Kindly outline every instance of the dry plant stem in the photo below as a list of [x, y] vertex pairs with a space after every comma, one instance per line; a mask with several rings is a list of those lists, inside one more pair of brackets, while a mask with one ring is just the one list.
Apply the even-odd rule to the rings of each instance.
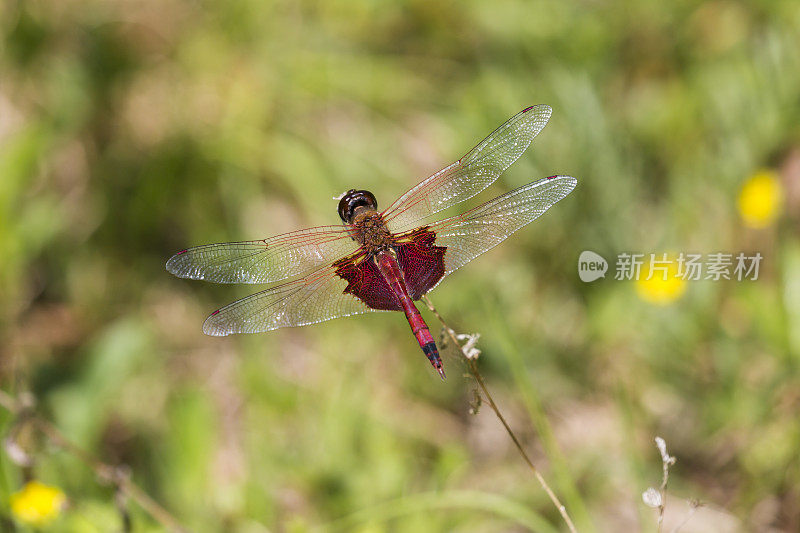
[[[78, 459], [89, 467], [95, 474], [98, 480], [103, 483], [113, 483], [121, 493], [135, 502], [163, 527], [171, 531], [182, 533], [187, 531], [171, 514], [134, 483], [130, 479], [122, 469], [99, 461], [70, 441], [51, 423], [34, 414], [30, 414], [28, 420], [55, 445]], [[18, 414], [22, 407], [17, 400], [3, 391], [0, 391], [0, 405], [13, 414]]]
[[517, 437], [508, 424], [489, 392], [473, 358], [468, 357], [461, 349], [461, 345], [456, 338], [455, 333], [447, 324], [443, 318], [438, 312], [428, 297], [423, 294], [422, 299], [431, 311], [442, 324], [451, 340], [461, 351], [466, 361], [470, 371], [484, 394], [490, 406], [511, 438], [516, 448], [527, 464], [542, 487], [558, 510], [572, 533], [578, 533], [564, 506], [547, 483], [545, 479], [534, 465], [523, 448]]
[[658, 508], [659, 512], [658, 521], [657, 532], [661, 533], [663, 523], [666, 501], [666, 491], [669, 475], [669, 467], [674, 464], [676, 460], [675, 457], [670, 456], [667, 450], [666, 443], [663, 438], [657, 436], [654, 440], [661, 456], [662, 460], [662, 482], [660, 488], [660, 499]]
[[668, 461], [662, 460], [662, 482], [660, 487], [661, 501], [658, 509], [659, 513], [657, 527], [657, 532], [661, 533], [663, 524], [665, 510], [666, 498], [666, 491], [669, 473], [669, 466]]

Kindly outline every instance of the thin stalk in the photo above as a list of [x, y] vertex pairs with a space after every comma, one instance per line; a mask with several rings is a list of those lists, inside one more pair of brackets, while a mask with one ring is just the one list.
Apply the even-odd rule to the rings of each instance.
[[559, 493], [571, 511], [571, 515], [578, 525], [585, 531], [592, 531], [593, 527], [584, 503], [569, 469], [565, 458], [559, 446], [536, 389], [529, 374], [521, 353], [508, 326], [507, 322], [496, 319], [501, 314], [493, 313], [493, 322], [498, 326], [494, 329], [506, 332], [498, 337], [497, 343], [502, 352], [506, 357], [510, 366], [514, 380], [519, 390], [524, 404], [551, 465], [551, 480], [555, 480], [555, 486], [559, 488]]
[[427, 296], [423, 294], [422, 299], [431, 311], [443, 325], [446, 332], [455, 346], [459, 347], [471, 373], [483, 392], [490, 406], [512, 440], [516, 448], [552, 502], [556, 507], [572, 533], [578, 533], [566, 509], [529, 457], [498, 407], [488, 389], [474, 359], [467, 356], [457, 339], [454, 330], [449, 327]]
[[[76, 458], [90, 468], [101, 483], [111, 483], [115, 485], [118, 491], [135, 502], [163, 527], [171, 531], [182, 533], [187, 531], [169, 512], [132, 481], [122, 468], [101, 462], [73, 443], [54, 425], [34, 413], [26, 414], [28, 421], [55, 445]], [[26, 406], [16, 399], [0, 390], [0, 405], [14, 415], [18, 415]]]
[[658, 436], [654, 439], [662, 459], [662, 482], [660, 488], [660, 496], [658, 508], [658, 523], [657, 532], [661, 533], [663, 524], [666, 501], [666, 492], [669, 475], [669, 469], [676, 461], [675, 457], [669, 455], [664, 439]]
[[668, 461], [662, 461], [662, 482], [660, 488], [661, 499], [658, 508], [657, 532], [661, 533], [663, 525], [666, 501], [666, 492], [669, 474], [669, 466]]

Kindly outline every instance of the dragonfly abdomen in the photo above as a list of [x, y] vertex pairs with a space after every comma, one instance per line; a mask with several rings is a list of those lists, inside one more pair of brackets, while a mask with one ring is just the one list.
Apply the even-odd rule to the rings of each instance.
[[382, 251], [376, 255], [376, 262], [378, 269], [396, 297], [406, 316], [412, 331], [422, 350], [432, 365], [439, 373], [443, 380], [446, 377], [437, 347], [428, 327], [419, 311], [414, 304], [408, 292], [402, 271], [396, 259], [390, 252]]

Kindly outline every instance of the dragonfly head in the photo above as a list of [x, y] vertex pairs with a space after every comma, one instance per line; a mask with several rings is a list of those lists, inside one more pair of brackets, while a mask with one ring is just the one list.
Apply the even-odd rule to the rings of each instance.
[[347, 223], [351, 223], [359, 208], [366, 208], [369, 210], [377, 210], [377, 202], [375, 197], [371, 192], [364, 190], [359, 190], [351, 189], [344, 194], [340, 200], [338, 207], [338, 213], [342, 220]]

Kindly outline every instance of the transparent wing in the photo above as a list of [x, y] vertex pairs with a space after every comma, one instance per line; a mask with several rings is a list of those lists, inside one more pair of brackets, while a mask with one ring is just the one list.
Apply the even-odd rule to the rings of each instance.
[[241, 299], [214, 312], [204, 321], [203, 330], [207, 335], [223, 336], [235, 333], [253, 333], [269, 331], [280, 328], [306, 325], [324, 321], [339, 317], [375, 311], [351, 294], [344, 292], [347, 282], [335, 274], [335, 269], [331, 265], [301, 279], [279, 285]]
[[354, 252], [358, 246], [350, 237], [349, 230], [343, 226], [321, 226], [293, 232], [261, 240], [204, 245], [181, 251], [169, 259], [166, 265], [167, 270], [178, 277], [205, 280], [220, 283], [269, 283], [304, 274], [330, 264], [340, 257]]
[[390, 225], [393, 231], [402, 231], [424, 218], [473, 197], [494, 182], [504, 170], [520, 157], [548, 121], [552, 111], [548, 105], [538, 105], [527, 108], [510, 119], [498, 128], [458, 161], [436, 173], [412, 188], [384, 211], [384, 218]]
[[553, 176], [528, 184], [487, 202], [463, 214], [445, 219], [429, 226], [436, 233], [435, 244], [439, 246], [446, 246], [445, 256], [445, 277], [470, 261], [499, 244], [512, 234], [540, 216], [557, 202], [565, 197], [576, 187], [577, 179], [567, 176]]

